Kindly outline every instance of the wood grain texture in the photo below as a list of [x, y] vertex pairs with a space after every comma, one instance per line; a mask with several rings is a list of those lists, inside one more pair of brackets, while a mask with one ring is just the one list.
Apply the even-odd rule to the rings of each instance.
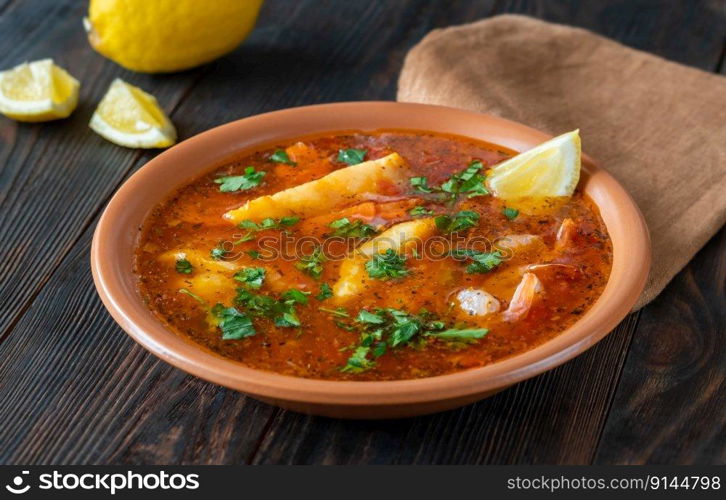
[[172, 117], [183, 138], [231, 120], [274, 109], [319, 102], [394, 98], [397, 76], [407, 50], [433, 28], [473, 21], [501, 12], [518, 12], [591, 29], [626, 44], [707, 70], [722, 70], [724, 23], [718, 2], [657, 2], [651, 0], [586, 2], [568, 1], [485, 1], [405, 0], [390, 2], [315, 0], [267, 0], [254, 35], [239, 50], [202, 68], [174, 75], [156, 76], [132, 74], [97, 55], [88, 46], [80, 22], [86, 3], [69, 0], [0, 1], [0, 68], [50, 55], [83, 82], [81, 106], [68, 121], [28, 126], [0, 119], [0, 423], [0, 463], [201, 463], [566, 463], [723, 462], [723, 354], [723, 238], [708, 245], [655, 303], [625, 320], [616, 331], [584, 355], [551, 372], [518, 385], [476, 405], [432, 416], [396, 421], [354, 422], [308, 417], [279, 410], [182, 373], [151, 356], [131, 341], [108, 316], [96, 295], [88, 267], [90, 238], [100, 211], [122, 180], [157, 153], [127, 150], [105, 142], [86, 127], [93, 109], [113, 77], [119, 76], [155, 94]]
[[627, 357], [623, 375], [602, 438], [596, 461], [607, 464], [661, 464], [726, 463], [726, 338], [726, 296], [724, 292], [726, 281], [726, 231], [722, 230], [671, 283], [666, 291], [642, 311], [640, 324]]
[[[120, 77], [154, 93], [168, 111], [172, 111], [194, 81], [195, 72], [163, 78], [132, 74], [97, 55], [89, 48], [80, 22], [86, 5], [78, 2], [44, 2], [20, 2], [13, 4], [0, 21], [0, 67], [12, 66], [23, 61], [51, 57], [82, 82], [80, 106], [69, 119], [39, 124], [21, 124], [5, 119], [0, 120], [0, 157], [3, 167], [0, 173], [0, 249], [0, 342], [62, 258], [69, 250], [132, 166], [151, 159], [157, 152], [142, 152], [118, 147], [99, 137], [87, 127], [94, 107], [115, 77]], [[52, 17], [53, 23], [38, 17], [39, 10]]]

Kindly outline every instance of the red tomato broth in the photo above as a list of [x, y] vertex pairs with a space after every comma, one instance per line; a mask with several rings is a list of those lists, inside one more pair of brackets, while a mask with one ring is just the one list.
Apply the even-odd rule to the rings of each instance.
[[[279, 229], [256, 232], [257, 239], [235, 245], [236, 267], [265, 267], [267, 276], [261, 289], [252, 291], [276, 296], [291, 287], [310, 292], [308, 304], [296, 306], [301, 328], [276, 327], [271, 319], [253, 317], [256, 335], [239, 340], [224, 340], [218, 328], [210, 327], [204, 305], [177, 290], [211, 268], [197, 265], [190, 276], [179, 275], [173, 263], [159, 258], [161, 254], [181, 248], [193, 248], [205, 256], [222, 241], [236, 241], [247, 232], [222, 219], [224, 213], [252, 199], [314, 180], [346, 165], [335, 160], [340, 149], [355, 148], [367, 150], [366, 161], [397, 152], [408, 162], [413, 175], [426, 176], [430, 185], [438, 185], [477, 158], [488, 168], [513, 155], [508, 151], [477, 140], [441, 134], [392, 131], [366, 134], [348, 133], [303, 139], [306, 149], [293, 142], [235, 158], [176, 191], [169, 199], [155, 208], [144, 224], [136, 261], [140, 292], [150, 309], [176, 332], [198, 344], [246, 366], [301, 377], [344, 380], [393, 380], [434, 376], [482, 366], [538, 346], [573, 324], [597, 299], [606, 285], [612, 262], [612, 245], [596, 206], [579, 189], [569, 201], [555, 203], [550, 211], [536, 215], [519, 214], [513, 221], [503, 215], [504, 203], [492, 196], [461, 197], [454, 203], [433, 203], [428, 195], [391, 190], [366, 202], [337, 210], [330, 214], [301, 220], [287, 229], [286, 239], [294, 244], [309, 236], [323, 240], [330, 232], [329, 223], [344, 216], [373, 224], [390, 225], [412, 219], [407, 210], [422, 203], [438, 215], [473, 209], [480, 214], [479, 224], [465, 233], [468, 238], [483, 237], [490, 241], [523, 234], [539, 236], [547, 247], [541, 251], [516, 251], [496, 269], [484, 274], [467, 274], [466, 264], [450, 258], [433, 260], [409, 258], [406, 263], [411, 273], [406, 277], [384, 281], [368, 279], [363, 293], [343, 305], [352, 318], [363, 308], [391, 307], [413, 313], [425, 308], [449, 327], [490, 328], [486, 337], [469, 342], [450, 342], [432, 338], [386, 350], [371, 369], [355, 374], [341, 371], [361, 335], [340, 327], [335, 321], [353, 322], [317, 308], [333, 309], [340, 304], [316, 299], [321, 283], [333, 284], [339, 278], [340, 260], [325, 261], [319, 280], [295, 268], [296, 260], [283, 258], [272, 261], [254, 259], [244, 252], [259, 249], [261, 240], [279, 246], [284, 234]], [[450, 303], [457, 291], [467, 287], [482, 288], [497, 298], [505, 310], [525, 265], [546, 263], [570, 265], [534, 270], [544, 289], [526, 316], [514, 322], [470, 315]], [[267, 172], [263, 184], [248, 191], [222, 192], [214, 181], [221, 175], [239, 175], [250, 165]], [[232, 306], [238, 284], [229, 270], [229, 279], [208, 302]], [[566, 249], [553, 251], [563, 219], [573, 219], [576, 228]], [[269, 155], [285, 146], [296, 166], [270, 162]], [[341, 256], [353, 241], [330, 248]], [[494, 244], [507, 252], [507, 241]]]

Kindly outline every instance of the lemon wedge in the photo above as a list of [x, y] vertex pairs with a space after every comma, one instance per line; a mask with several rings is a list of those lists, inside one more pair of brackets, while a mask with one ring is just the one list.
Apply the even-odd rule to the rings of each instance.
[[90, 121], [90, 128], [103, 137], [118, 145], [135, 148], [163, 148], [173, 145], [176, 140], [176, 132], [174, 127], [163, 111], [154, 97], [140, 89], [125, 82], [120, 79], [115, 79], [99, 104]]
[[514, 201], [526, 198], [535, 199], [540, 198], [571, 197], [579, 181], [581, 164], [581, 143], [578, 129], [556, 137], [493, 167], [488, 173], [486, 183], [490, 191], [498, 198], [509, 201]]
[[53, 63], [52, 59], [45, 59], [33, 62], [21, 64], [12, 69], [0, 73], [0, 112], [8, 117], [19, 121], [34, 122], [46, 121], [68, 117], [77, 106], [80, 85], [78, 81], [64, 70]]

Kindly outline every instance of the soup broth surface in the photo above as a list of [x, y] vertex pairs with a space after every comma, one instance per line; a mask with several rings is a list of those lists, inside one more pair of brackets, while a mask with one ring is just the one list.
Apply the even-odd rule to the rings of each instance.
[[[484, 180], [487, 170], [514, 154], [505, 149], [464, 137], [405, 131], [382, 131], [374, 133], [349, 132], [301, 139], [230, 159], [178, 190], [153, 210], [142, 228], [135, 263], [140, 293], [150, 309], [175, 332], [211, 351], [250, 367], [299, 377], [340, 380], [392, 380], [428, 377], [484, 366], [542, 344], [575, 323], [603, 292], [611, 269], [613, 247], [595, 204], [578, 189], [569, 199], [524, 200], [512, 207], [487, 192]], [[224, 215], [254, 200], [320, 179], [333, 172], [385, 157], [396, 152], [405, 161], [395, 182], [382, 178], [355, 194], [340, 195], [338, 189], [353, 190], [364, 174], [352, 177], [345, 183], [287, 197], [289, 207], [278, 205], [270, 218], [265, 204], [249, 205], [248, 218], [237, 220]], [[412, 237], [401, 243], [397, 238], [403, 234]]]

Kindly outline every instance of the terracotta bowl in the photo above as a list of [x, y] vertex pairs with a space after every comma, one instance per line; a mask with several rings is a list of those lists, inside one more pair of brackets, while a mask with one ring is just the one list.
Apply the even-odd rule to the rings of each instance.
[[639, 210], [622, 186], [586, 156], [581, 181], [586, 192], [598, 205], [613, 242], [614, 258], [611, 276], [602, 296], [578, 322], [555, 338], [532, 350], [484, 367], [447, 375], [414, 380], [369, 382], [309, 380], [252, 369], [214, 354], [170, 331], [143, 303], [137, 290], [137, 279], [132, 271], [134, 251], [142, 222], [155, 206], [176, 189], [231, 155], [261, 145], [327, 131], [357, 130], [368, 131], [386, 128], [424, 130], [468, 136], [519, 151], [528, 149], [550, 138], [544, 133], [504, 119], [445, 107], [391, 102], [355, 102], [309, 106], [279, 111], [251, 117], [218, 127], [189, 139], [161, 154], [135, 173], [117, 192], [108, 205], [97, 226], [92, 244], [91, 265], [98, 293], [115, 320], [132, 338], [161, 359], [198, 377], [240, 391], [265, 402], [304, 413], [345, 418], [381, 418], [402, 417], [436, 412], [464, 405], [487, 397], [511, 385], [556, 367], [586, 350], [610, 332], [630, 311], [644, 286], [650, 263], [650, 246], [647, 228]]

